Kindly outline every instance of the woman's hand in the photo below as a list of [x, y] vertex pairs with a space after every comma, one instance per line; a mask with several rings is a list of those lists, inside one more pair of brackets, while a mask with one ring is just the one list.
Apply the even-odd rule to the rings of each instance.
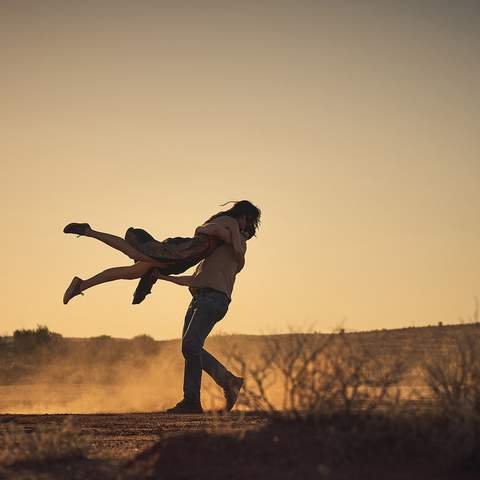
[[181, 286], [190, 286], [192, 281], [194, 277], [192, 275], [188, 276], [181, 276], [167, 275], [156, 272], [154, 274], [157, 279], [163, 280], [174, 283]]

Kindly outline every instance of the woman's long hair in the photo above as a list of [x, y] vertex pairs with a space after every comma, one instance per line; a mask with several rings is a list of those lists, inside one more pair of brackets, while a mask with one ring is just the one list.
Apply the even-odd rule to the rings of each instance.
[[238, 218], [244, 214], [246, 217], [246, 226], [243, 230], [244, 235], [249, 239], [256, 235], [256, 231], [260, 224], [261, 210], [249, 201], [245, 200], [240, 200], [242, 201], [228, 202], [220, 206], [224, 206], [230, 203], [235, 204], [230, 209], [223, 211], [217, 213], [204, 222], [206, 223], [210, 222], [216, 218], [222, 216], [229, 216], [234, 218]]

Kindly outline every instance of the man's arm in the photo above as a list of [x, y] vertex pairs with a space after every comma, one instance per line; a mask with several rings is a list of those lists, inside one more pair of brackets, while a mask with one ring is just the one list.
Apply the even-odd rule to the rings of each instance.
[[244, 267], [245, 263], [245, 256], [247, 247], [246, 245], [245, 236], [244, 238], [242, 234], [241, 241], [241, 250], [237, 252], [235, 252], [235, 256], [238, 263], [238, 273]]
[[167, 281], [183, 286], [191, 286], [192, 281], [194, 277], [193, 275], [189, 276], [172, 276], [158, 273], [154, 273], [155, 277], [159, 279]]
[[229, 231], [231, 240], [229, 243], [232, 245], [236, 254], [243, 254], [244, 252], [242, 244], [242, 240], [241, 240], [239, 227], [236, 221], [235, 222], [235, 223], [231, 225], [229, 224], [224, 227]]

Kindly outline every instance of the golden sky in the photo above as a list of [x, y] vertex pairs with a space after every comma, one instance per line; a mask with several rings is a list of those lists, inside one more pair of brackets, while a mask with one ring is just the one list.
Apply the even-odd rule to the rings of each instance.
[[74, 275], [85, 278], [110, 266], [131, 264], [130, 259], [95, 240], [62, 234], [65, 223], [87, 220], [94, 228], [123, 236], [129, 226], [144, 228], [157, 238], [188, 236], [226, 200], [249, 199], [263, 210], [263, 223], [257, 239], [249, 241], [246, 266], [238, 277], [229, 314], [214, 330], [238, 333], [269, 333], [309, 327], [328, 332], [343, 322], [346, 329], [359, 330], [457, 322], [472, 312], [474, 295], [480, 295], [480, 4], [476, 1], [204, 1], [5, 1], [0, 2], [0, 157], [2, 164], [1, 214], [3, 263], [0, 334], [44, 324], [66, 336], [110, 335], [124, 338], [145, 332], [159, 339], [179, 337], [190, 294], [180, 286], [158, 283], [142, 305], [130, 305], [136, 282], [122, 281], [96, 287], [64, 307], [61, 296]]

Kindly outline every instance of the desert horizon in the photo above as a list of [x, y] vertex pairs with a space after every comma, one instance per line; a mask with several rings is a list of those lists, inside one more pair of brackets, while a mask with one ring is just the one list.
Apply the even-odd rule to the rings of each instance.
[[[64, 338], [45, 327], [39, 327], [35, 330], [17, 332], [11, 337], [0, 337], [0, 357], [4, 366], [0, 371], [0, 414], [105, 413], [121, 413], [151, 411], [160, 411], [173, 402], [181, 387], [183, 360], [180, 351], [180, 339], [156, 340], [145, 334], [129, 339], [114, 338], [105, 335], [91, 338]], [[441, 325], [361, 332], [347, 332], [341, 328], [335, 333], [303, 332], [291, 332], [287, 334], [256, 335], [230, 334], [211, 335], [205, 346], [216, 356], [230, 365], [238, 359], [230, 355], [236, 352], [246, 364], [258, 365], [263, 351], [269, 351], [269, 341], [278, 342], [278, 349], [288, 348], [292, 338], [326, 338], [343, 336], [353, 342], [357, 341], [378, 361], [387, 363], [394, 355], [405, 362], [405, 369], [392, 387], [400, 389], [402, 399], [423, 402], [433, 398], [421, 369], [428, 359], [454, 349], [455, 340], [459, 335], [470, 336], [480, 342], [480, 321], [474, 317], [472, 323]], [[214, 410], [222, 407], [221, 391], [206, 375], [203, 389], [204, 405]], [[278, 377], [268, 387], [274, 397], [278, 397], [281, 390]], [[252, 410], [252, 405], [238, 405], [241, 410]], [[242, 374], [237, 363], [234, 367], [235, 373]], [[284, 409], [277, 399], [276, 408]]]

